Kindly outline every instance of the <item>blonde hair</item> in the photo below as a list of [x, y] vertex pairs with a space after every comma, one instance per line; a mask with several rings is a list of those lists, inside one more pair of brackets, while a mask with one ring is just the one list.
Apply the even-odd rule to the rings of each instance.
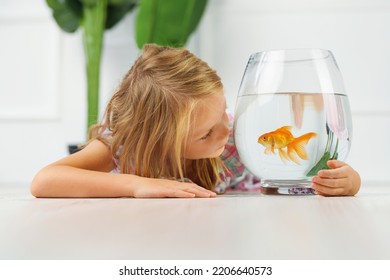
[[[208, 97], [220, 92], [223, 88], [220, 77], [206, 63], [184, 48], [178, 48], [163, 47], [152, 44], [144, 46], [141, 54], [127, 74], [107, 105], [103, 124], [92, 128], [97, 138], [110, 146], [114, 157], [120, 160], [121, 173], [130, 173], [141, 176], [155, 178], [170, 178], [183, 179], [188, 176], [183, 159], [183, 153], [191, 125], [191, 116], [198, 103]], [[193, 160], [192, 167], [194, 173], [193, 178], [188, 178], [208, 189], [213, 189], [220, 180], [219, 172], [224, 168], [220, 158], [203, 159]], [[107, 129], [113, 133], [110, 143], [102, 136], [102, 132]]]

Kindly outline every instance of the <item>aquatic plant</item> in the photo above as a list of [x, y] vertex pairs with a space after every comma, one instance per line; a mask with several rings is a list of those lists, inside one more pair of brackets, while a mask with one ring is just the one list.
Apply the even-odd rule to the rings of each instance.
[[[324, 153], [318, 162], [310, 170], [306, 175], [306, 176], [311, 177], [317, 175], [318, 171], [325, 169], [330, 169], [327, 164], [327, 161], [330, 160], [337, 159], [338, 157], [338, 147], [339, 141], [338, 137], [334, 135], [334, 132], [329, 128], [328, 123], [326, 123], [327, 139], [327, 140]], [[336, 139], [336, 141], [334, 149], [332, 154], [332, 148], [334, 140], [334, 136]]]

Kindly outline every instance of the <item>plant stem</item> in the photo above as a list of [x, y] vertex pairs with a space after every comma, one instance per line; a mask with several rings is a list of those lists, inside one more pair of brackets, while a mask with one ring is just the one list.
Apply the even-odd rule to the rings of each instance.
[[87, 82], [87, 102], [88, 106], [87, 111], [87, 130], [92, 125], [97, 123], [99, 108], [99, 90], [100, 70], [100, 66], [103, 43], [103, 37], [105, 28], [107, 9], [107, 4], [108, 0], [98, 0], [95, 5], [83, 5], [83, 19], [82, 23], [83, 29], [83, 39], [86, 62]]

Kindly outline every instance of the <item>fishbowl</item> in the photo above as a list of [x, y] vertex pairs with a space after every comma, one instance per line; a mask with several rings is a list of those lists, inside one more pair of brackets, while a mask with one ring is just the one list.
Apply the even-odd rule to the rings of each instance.
[[330, 51], [318, 49], [294, 49], [290, 50], [273, 50], [251, 54], [241, 82], [236, 104], [234, 123], [234, 139], [241, 160], [252, 173], [261, 179], [262, 193], [267, 194], [313, 194], [311, 187], [311, 179], [319, 170], [328, 168], [327, 161], [333, 159], [346, 160], [350, 149], [352, 136], [352, 121], [348, 98], [345, 92], [341, 74], [333, 55]]

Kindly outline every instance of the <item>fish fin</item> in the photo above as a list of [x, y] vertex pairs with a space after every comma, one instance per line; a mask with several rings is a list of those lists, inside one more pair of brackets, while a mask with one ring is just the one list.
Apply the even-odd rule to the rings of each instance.
[[290, 160], [286, 151], [281, 148], [279, 148], [278, 151], [279, 151], [279, 155], [282, 160], [285, 164]]
[[291, 132], [292, 126], [284, 126], [279, 128], [275, 131], [286, 131]]
[[287, 144], [288, 149], [288, 153], [291, 158], [291, 154], [292, 156], [294, 151], [301, 159], [306, 160], [308, 159], [308, 156], [306, 151], [305, 146], [311, 138], [315, 137], [318, 135], [316, 133], [310, 132], [311, 133], [307, 133], [295, 139], [288, 145]]
[[294, 146], [292, 146], [288, 145], [287, 148], [287, 152], [289, 160], [293, 161], [294, 162], [299, 165], [300, 165], [300, 163], [297, 157], [296, 158], [296, 154], [297, 154]]
[[267, 147], [264, 151], [265, 154], [270, 155], [272, 153], [271, 148], [269, 148]]

